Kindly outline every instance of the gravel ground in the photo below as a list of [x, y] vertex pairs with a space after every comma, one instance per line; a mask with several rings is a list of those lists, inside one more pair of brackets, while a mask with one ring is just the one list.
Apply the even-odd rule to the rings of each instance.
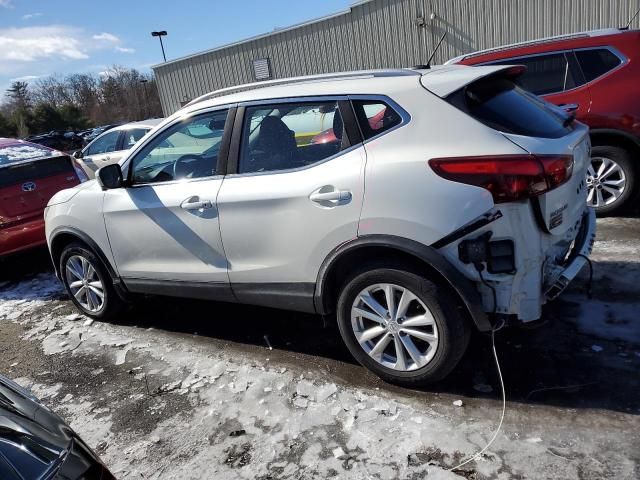
[[546, 479], [640, 479], [640, 379], [640, 324], [637, 313], [640, 302], [640, 218], [599, 220], [599, 239], [595, 246], [593, 299], [585, 297], [586, 273], [545, 311], [546, 324], [534, 330], [505, 329], [495, 336], [507, 390], [507, 409], [503, 428], [485, 455], [454, 473], [446, 470], [481, 449], [491, 437], [499, 421], [502, 403], [488, 335], [475, 335], [468, 353], [451, 376], [436, 387], [410, 391], [385, 384], [354, 363], [343, 347], [336, 328], [311, 315], [218, 303], [147, 298], [113, 323], [92, 322], [77, 314], [50, 270], [45, 252], [34, 252], [0, 264], [0, 371], [27, 387], [64, 418], [93, 447], [118, 478], [236, 478], [259, 479], [391, 478]]

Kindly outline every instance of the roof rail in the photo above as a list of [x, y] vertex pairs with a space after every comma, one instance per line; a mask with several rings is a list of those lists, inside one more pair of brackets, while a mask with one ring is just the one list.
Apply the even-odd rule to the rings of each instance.
[[563, 40], [568, 40], [578, 38], [602, 36], [603, 35], [608, 35], [621, 32], [619, 28], [609, 28], [607, 29], [602, 29], [561, 35], [526, 41], [480, 50], [455, 57], [444, 63], [447, 65], [460, 62], [465, 59], [470, 58], [488, 53], [498, 52], [508, 50], [514, 48], [526, 46], [531, 46]]
[[420, 74], [410, 69], [391, 69], [387, 70], [367, 70], [348, 72], [342, 72], [302, 76], [255, 82], [223, 88], [200, 96], [190, 101], [185, 106], [190, 106], [213, 98], [246, 91], [274, 86], [288, 85], [315, 82], [329, 80], [343, 80], [361, 78], [389, 77], [400, 76], [411, 76]]

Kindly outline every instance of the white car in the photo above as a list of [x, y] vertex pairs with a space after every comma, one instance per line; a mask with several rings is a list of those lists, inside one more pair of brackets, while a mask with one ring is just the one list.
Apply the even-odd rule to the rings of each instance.
[[587, 127], [516, 86], [513, 81], [522, 68], [446, 66], [423, 70], [406, 69], [347, 73], [290, 79], [235, 87], [201, 97], [167, 119], [140, 142], [118, 163], [98, 170], [98, 180], [55, 194], [45, 213], [47, 240], [56, 270], [76, 306], [89, 317], [106, 318], [116, 314], [133, 294], [159, 294], [255, 304], [336, 316], [343, 339], [357, 360], [386, 380], [407, 385], [437, 381], [449, 373], [464, 354], [472, 329], [488, 332], [504, 321], [525, 323], [539, 319], [542, 305], [558, 295], [588, 260], [595, 235], [595, 215], [585, 204], [590, 145]]
[[154, 127], [161, 123], [163, 119], [158, 118], [124, 124], [115, 127], [106, 131], [97, 137], [81, 150], [76, 151], [73, 155], [77, 164], [82, 168], [89, 178], [95, 178], [95, 171], [104, 166], [119, 162], [132, 147], [141, 139]]

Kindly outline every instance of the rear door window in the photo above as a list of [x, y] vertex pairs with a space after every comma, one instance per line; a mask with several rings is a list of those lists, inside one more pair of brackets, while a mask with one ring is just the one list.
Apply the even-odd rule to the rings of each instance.
[[496, 78], [492, 76], [477, 81], [447, 97], [447, 101], [479, 121], [496, 130], [519, 135], [547, 138], [560, 138], [571, 131], [570, 117], [549, 103], [522, 89], [508, 78]]
[[519, 86], [537, 95], [543, 95], [561, 92], [574, 88], [578, 85], [571, 68], [567, 56], [563, 53], [551, 53], [553, 54], [538, 55], [529, 57], [513, 58], [489, 63], [492, 65], [524, 65], [528, 69], [514, 82]]
[[273, 104], [246, 108], [242, 139], [242, 148], [239, 162], [238, 173], [266, 172], [293, 169], [312, 165], [335, 155], [348, 146], [348, 139], [345, 134], [344, 126], [337, 101], [330, 101]]
[[615, 68], [622, 63], [621, 59], [608, 49], [602, 48], [600, 49], [574, 50], [574, 52], [582, 70], [586, 81], [589, 82], [597, 78]]

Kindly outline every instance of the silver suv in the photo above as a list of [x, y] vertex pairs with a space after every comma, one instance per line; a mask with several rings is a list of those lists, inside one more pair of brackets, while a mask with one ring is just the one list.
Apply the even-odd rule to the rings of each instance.
[[558, 295], [586, 262], [595, 236], [595, 216], [585, 203], [590, 144], [585, 126], [516, 86], [512, 80], [523, 71], [520, 67], [479, 67], [450, 66], [421, 70], [368, 71], [281, 80], [226, 89], [198, 98], [155, 128], [118, 163], [98, 170], [97, 179], [56, 194], [46, 210], [46, 234], [54, 265], [73, 302], [85, 315], [103, 320], [119, 312], [133, 294], [158, 294], [262, 305], [335, 316], [343, 339], [356, 359], [386, 380], [407, 385], [436, 381], [449, 373], [464, 354], [472, 328], [490, 332], [498, 321], [529, 322], [540, 318], [542, 304]]

